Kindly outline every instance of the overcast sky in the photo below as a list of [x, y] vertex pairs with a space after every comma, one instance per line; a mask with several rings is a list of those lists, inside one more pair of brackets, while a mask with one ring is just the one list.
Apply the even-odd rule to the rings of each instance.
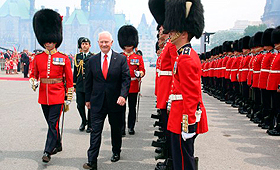
[[[241, 20], [260, 21], [260, 19], [263, 14], [266, 0], [201, 0], [204, 6], [205, 14], [205, 31], [210, 32], [214, 32], [218, 30], [225, 30], [233, 27], [236, 20]], [[144, 13], [149, 24], [152, 20], [152, 16], [150, 13], [148, 6], [148, 0], [116, 0], [116, 12], [123, 12], [131, 22], [133, 25], [138, 26], [140, 20], [143, 13]], [[35, 4], [36, 8], [40, 8], [42, 4], [43, 5], [48, 8], [58, 8], [61, 15], [65, 15], [66, 11], [66, 6], [70, 6], [70, 12], [74, 10], [74, 8], [80, 8], [80, 0], [35, 0]], [[5, 1], [7, 0], [0, 0], [0, 7]]]

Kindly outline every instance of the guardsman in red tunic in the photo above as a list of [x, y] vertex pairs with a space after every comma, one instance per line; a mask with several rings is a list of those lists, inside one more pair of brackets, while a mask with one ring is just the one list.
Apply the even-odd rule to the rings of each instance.
[[261, 102], [263, 107], [262, 108], [258, 115], [256, 115], [254, 122], [259, 123], [259, 127], [261, 127], [265, 129], [268, 129], [268, 122], [265, 123], [264, 118], [270, 115], [271, 109], [271, 95], [270, 91], [266, 90], [267, 83], [271, 62], [275, 55], [273, 54], [274, 48], [273, 50], [274, 45], [271, 41], [271, 34], [273, 30], [272, 28], [267, 28], [264, 32], [262, 36], [262, 45], [264, 46], [263, 57], [262, 61], [261, 62], [261, 66], [258, 83], [258, 88], [260, 89], [261, 93]]
[[191, 48], [190, 41], [193, 37], [199, 38], [202, 34], [204, 26], [203, 6], [199, 0], [195, 1], [166, 1], [166, 16], [164, 25], [165, 31], [170, 31], [169, 33], [172, 44], [174, 44], [178, 50], [178, 55], [174, 64], [173, 72], [173, 76], [170, 99], [172, 101], [168, 121], [168, 129], [171, 133], [171, 142], [173, 165], [174, 170], [195, 170], [194, 146], [194, 142], [197, 135], [208, 131], [206, 112], [202, 99], [201, 90], [201, 65], [199, 57], [195, 51]]
[[239, 77], [239, 81], [241, 84], [242, 93], [243, 99], [242, 103], [239, 107], [238, 109], [240, 114], [246, 114], [248, 113], [247, 109], [249, 105], [249, 87], [247, 84], [247, 78], [249, 70], [249, 63], [251, 56], [249, 53], [250, 51], [249, 42], [251, 38], [248, 36], [246, 36], [242, 38], [241, 43], [241, 47], [243, 54], [243, 59], [241, 63], [240, 62]]
[[[271, 120], [271, 123], [268, 131], [266, 132], [270, 135], [275, 136], [280, 136], [280, 103], [279, 105], [280, 97], [280, 26], [278, 26], [272, 33], [272, 43], [274, 44], [276, 52], [271, 64], [267, 85], [266, 89], [271, 91], [272, 93], [272, 112], [270, 116]], [[277, 125], [273, 126], [273, 118], [276, 117], [276, 124]]]
[[238, 107], [239, 90], [239, 86], [237, 74], [241, 59], [240, 52], [239, 44], [239, 40], [235, 40], [233, 44], [234, 54], [232, 61], [230, 75], [230, 79], [233, 86], [234, 99], [232, 105], [230, 106], [237, 107]]
[[[59, 121], [62, 111], [64, 111], [64, 103], [69, 105], [72, 99], [73, 91], [73, 78], [70, 61], [66, 55], [61, 53], [56, 50], [62, 42], [62, 17], [56, 12], [52, 10], [48, 9], [43, 9], [37, 12], [36, 12], [33, 18], [33, 26], [36, 37], [40, 45], [46, 49], [45, 51], [41, 53], [36, 55], [33, 62], [33, 69], [31, 75], [30, 82], [32, 85], [32, 89], [35, 91], [38, 86], [38, 81], [40, 81], [39, 94], [39, 98], [38, 102], [40, 103], [46, 120], [48, 125], [48, 131], [46, 143], [42, 161], [46, 163], [50, 161], [52, 155], [62, 150], [61, 140], [59, 132]], [[67, 92], [67, 98], [65, 103], [65, 92]]]
[[223, 44], [223, 53], [224, 57], [223, 59], [221, 72], [222, 80], [222, 88], [221, 101], [225, 101], [226, 99], [225, 100], [225, 95], [227, 91], [227, 81], [225, 77], [226, 71], [226, 67], [229, 57], [229, 56], [230, 55], [226, 54], [232, 50], [231, 45], [231, 43], [227, 41], [226, 40]]
[[[128, 65], [130, 70], [131, 81], [130, 86], [128, 97], [128, 105], [129, 109], [128, 120], [128, 132], [131, 136], [135, 134], [134, 126], [135, 128], [136, 116], [136, 106], [138, 95], [140, 91], [141, 83], [141, 78], [145, 76], [145, 71], [144, 64], [142, 56], [135, 54], [133, 50], [138, 47], [138, 32], [134, 26], [130, 25], [124, 25], [119, 29], [118, 34], [118, 40], [120, 47], [125, 51], [122, 53], [125, 57], [126, 55]], [[123, 116], [123, 125], [122, 132], [124, 136], [125, 134], [125, 123], [126, 125], [125, 118], [125, 110]]]
[[[256, 55], [252, 63], [252, 67], [253, 71], [252, 76], [252, 81], [253, 99], [254, 103], [253, 112], [251, 116], [251, 121], [255, 121], [257, 123], [255, 120], [256, 117], [259, 114], [261, 102], [261, 97], [260, 90], [258, 87], [259, 76], [261, 67], [261, 62], [263, 57], [262, 50], [263, 52], [263, 47], [261, 42], [262, 38], [263, 32], [257, 32], [254, 36], [254, 44]], [[258, 112], [258, 114], [256, 113]]]
[[226, 66], [225, 77], [226, 81], [226, 85], [227, 93], [225, 94], [226, 98], [226, 101], [224, 101], [228, 104], [232, 104], [233, 102], [233, 98], [234, 100], [232, 93], [233, 92], [232, 85], [230, 78], [231, 69], [232, 63], [234, 59], [233, 54], [233, 44], [232, 46], [233, 42], [231, 41], [228, 42], [228, 48], [227, 46], [228, 50], [227, 49], [228, 53], [229, 54], [227, 54], [229, 58], [227, 61]]

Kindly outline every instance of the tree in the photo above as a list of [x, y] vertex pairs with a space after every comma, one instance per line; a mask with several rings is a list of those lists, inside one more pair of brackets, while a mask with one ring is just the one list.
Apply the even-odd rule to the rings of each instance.
[[241, 33], [236, 32], [232, 31], [224, 30], [222, 31], [218, 31], [213, 35], [210, 37], [210, 45], [207, 46], [207, 49], [211, 49], [217, 46], [222, 45], [224, 41], [233, 41], [241, 38], [244, 35]]
[[256, 32], [260, 31], [264, 31], [268, 28], [267, 27], [265, 24], [261, 24], [256, 26], [249, 26], [246, 28], [245, 28], [244, 32], [244, 36], [253, 36]]

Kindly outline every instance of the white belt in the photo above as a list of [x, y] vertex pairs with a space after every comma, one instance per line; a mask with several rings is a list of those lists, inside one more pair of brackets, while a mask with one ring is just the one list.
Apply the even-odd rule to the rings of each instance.
[[226, 69], [226, 67], [222, 67], [222, 69]]
[[264, 72], [270, 72], [270, 70], [266, 69], [262, 69], [259, 71]]
[[221, 70], [223, 68], [216, 68], [216, 70]]
[[260, 73], [260, 71], [253, 71], [253, 73]]
[[242, 69], [239, 71], [248, 71], [250, 69]]
[[249, 71], [253, 71], [253, 69], [249, 69]]
[[130, 81], [133, 81], [138, 80], [136, 79], [138, 78], [134, 77], [130, 79], [132, 80]]
[[268, 72], [273, 73], [280, 73], [280, 70], [271, 70]]
[[172, 76], [172, 71], [160, 71], [159, 69], [158, 75], [159, 77], [162, 76]]
[[231, 69], [231, 71], [238, 71], [238, 69]]
[[231, 69], [226, 69], [226, 71], [231, 71]]
[[160, 70], [158, 69], [156, 69], [157, 74]]
[[170, 100], [173, 101], [179, 100], [183, 100], [183, 98], [181, 94], [175, 95], [176, 94], [171, 94], [169, 97]]

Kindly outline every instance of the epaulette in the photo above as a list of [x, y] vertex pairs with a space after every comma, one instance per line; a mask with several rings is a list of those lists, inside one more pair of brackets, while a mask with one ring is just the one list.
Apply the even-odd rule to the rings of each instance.
[[42, 51], [40, 52], [34, 55], [36, 56], [43, 53], [45, 51]]
[[57, 52], [66, 56], [68, 56], [68, 55], [62, 52], [59, 51]]
[[191, 48], [190, 47], [186, 47], [182, 49], [182, 54], [184, 55], [187, 54], [185, 55], [190, 55], [191, 51]]

